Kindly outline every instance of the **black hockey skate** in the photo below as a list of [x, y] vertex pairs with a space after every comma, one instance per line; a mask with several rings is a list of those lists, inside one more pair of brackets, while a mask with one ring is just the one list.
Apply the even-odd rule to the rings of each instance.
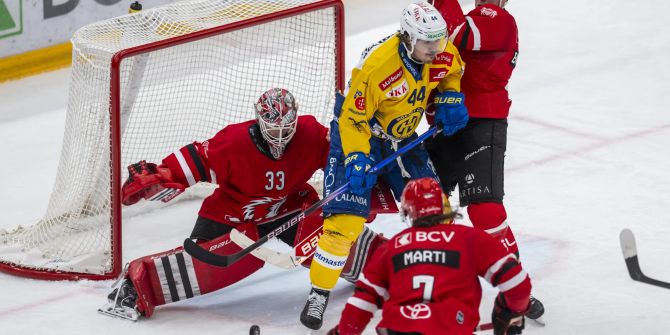
[[308, 328], [316, 330], [321, 329], [323, 322], [323, 316], [328, 303], [330, 291], [313, 288], [311, 290], [304, 308], [301, 313], [300, 318], [301, 323]]
[[514, 325], [509, 326], [509, 327], [506, 334], [509, 335], [518, 335], [522, 334], [523, 330], [525, 326], [525, 317], [524, 317], [522, 318], [521, 319], [520, 324]]
[[531, 296], [530, 299], [530, 305], [528, 310], [525, 315], [528, 318], [544, 326], [545, 325], [544, 320], [540, 317], [542, 317], [545, 311], [543, 304], [535, 297]]
[[108, 296], [108, 303], [98, 310], [101, 313], [110, 316], [135, 321], [142, 315], [136, 308], [137, 297], [137, 293], [132, 283], [129, 279], [121, 279], [117, 286]]

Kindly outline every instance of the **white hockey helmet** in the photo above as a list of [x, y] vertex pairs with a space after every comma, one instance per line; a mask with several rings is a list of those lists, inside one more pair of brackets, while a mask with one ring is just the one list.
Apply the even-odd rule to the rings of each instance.
[[400, 25], [400, 30], [401, 34], [407, 34], [410, 40], [410, 45], [407, 45], [409, 54], [413, 53], [418, 40], [429, 42], [439, 41], [443, 51], [446, 46], [447, 30], [447, 24], [437, 9], [426, 1], [418, 1], [420, 2], [410, 4], [404, 9]]
[[272, 88], [261, 95], [255, 105], [256, 114], [262, 135], [269, 145], [271, 153], [275, 159], [280, 159], [283, 155], [286, 146], [295, 134], [297, 126], [297, 112], [298, 106], [293, 96], [288, 90], [281, 88]]

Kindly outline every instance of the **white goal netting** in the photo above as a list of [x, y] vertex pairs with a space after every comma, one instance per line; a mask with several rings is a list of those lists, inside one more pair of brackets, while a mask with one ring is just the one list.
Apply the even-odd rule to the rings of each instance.
[[[120, 252], [115, 245], [112, 233], [122, 220], [113, 220], [112, 182], [113, 166], [110, 156], [117, 149], [120, 154], [120, 182], [127, 178], [126, 166], [143, 159], [157, 163], [168, 154], [193, 141], [203, 141], [228, 124], [245, 121], [254, 117], [253, 104], [261, 93], [272, 87], [284, 87], [293, 93], [299, 104], [301, 114], [313, 114], [325, 125], [329, 119], [338, 83], [338, 59], [341, 49], [337, 39], [342, 37], [336, 26], [338, 11], [332, 5], [336, 1], [300, 0], [188, 0], [92, 24], [80, 29], [72, 38], [73, 56], [65, 132], [57, 177], [47, 211], [42, 220], [33, 225], [0, 234], [0, 270], [27, 269], [33, 277], [58, 272], [99, 275], [113, 274]], [[120, 87], [115, 90], [113, 58], [120, 51], [131, 56], [122, 59], [118, 72]], [[114, 138], [112, 128], [120, 131], [120, 143]], [[110, 111], [119, 111], [118, 124]], [[124, 216], [137, 208], [123, 209]]]

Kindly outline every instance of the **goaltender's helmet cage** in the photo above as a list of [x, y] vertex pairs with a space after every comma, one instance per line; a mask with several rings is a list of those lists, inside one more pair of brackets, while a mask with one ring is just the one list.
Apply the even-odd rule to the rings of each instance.
[[295, 133], [297, 125], [297, 111], [298, 107], [293, 95], [288, 90], [281, 88], [272, 88], [261, 95], [255, 105], [256, 114], [262, 135], [269, 145], [271, 153], [275, 159], [280, 159], [283, 155], [286, 146], [290, 141]]
[[413, 53], [417, 40], [421, 40], [430, 42], [437, 41], [443, 41], [446, 47], [447, 27], [446, 22], [437, 9], [427, 2], [422, 1], [410, 4], [406, 7], [403, 12], [400, 24], [400, 30], [401, 34], [406, 34], [410, 40], [410, 45], [407, 46], [409, 50], [409, 55]]
[[451, 213], [451, 209], [449, 201], [438, 182], [434, 178], [426, 177], [409, 181], [402, 192], [401, 201], [401, 214], [413, 223], [417, 219], [428, 216], [447, 214]]

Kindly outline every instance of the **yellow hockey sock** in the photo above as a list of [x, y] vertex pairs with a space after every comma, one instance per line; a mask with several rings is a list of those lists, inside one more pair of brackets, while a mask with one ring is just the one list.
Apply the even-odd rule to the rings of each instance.
[[351, 246], [362, 231], [366, 219], [359, 216], [347, 214], [337, 214], [324, 219], [323, 234], [319, 240], [310, 269], [310, 279], [313, 287], [326, 290], [331, 290], [335, 285], [346, 262]]

